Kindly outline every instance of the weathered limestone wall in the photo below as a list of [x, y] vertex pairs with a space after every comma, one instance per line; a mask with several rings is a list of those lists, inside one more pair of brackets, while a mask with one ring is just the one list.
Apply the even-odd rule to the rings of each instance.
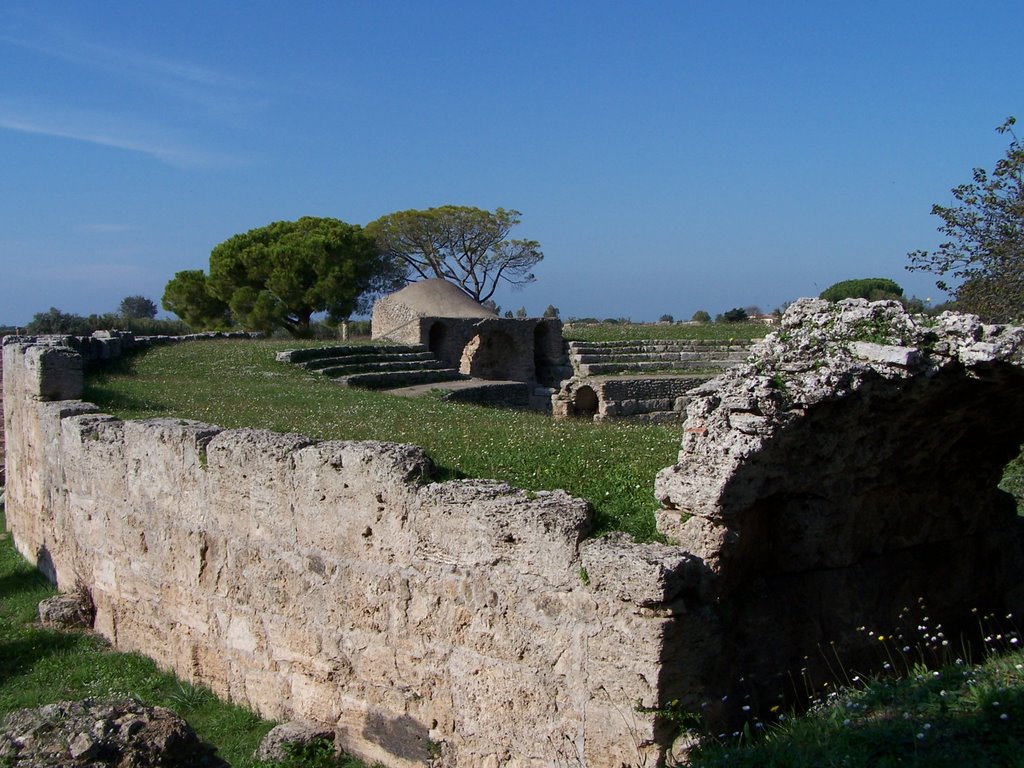
[[371, 323], [373, 340], [386, 340], [398, 343], [409, 344], [422, 344], [424, 333], [422, 328], [421, 315], [411, 308], [399, 302], [391, 302], [386, 297], [375, 301]]
[[887, 633], [900, 625], [899, 612], [923, 602], [933, 625], [940, 622], [950, 638], [974, 618], [971, 609], [1003, 615], [1024, 609], [1022, 526], [1012, 497], [996, 488], [1004, 466], [1017, 455], [1024, 440], [1024, 328], [980, 324], [976, 317], [946, 313], [935, 319], [908, 316], [897, 302], [799, 300], [785, 313], [781, 330], [754, 348], [750, 362], [692, 392], [678, 464], [659, 473], [655, 490], [665, 508], [658, 514], [658, 528], [702, 562], [701, 601], [729, 607], [712, 616], [707, 630], [723, 641], [703, 670], [708, 684], [741, 670], [762, 675], [826, 663], [817, 648], [836, 644], [844, 663], [856, 666], [873, 657], [860, 625]]
[[552, 413], [555, 418], [588, 417], [596, 421], [614, 419], [640, 422], [679, 423], [689, 398], [687, 393], [705, 383], [708, 377], [688, 375], [654, 375], [645, 377], [625, 376], [601, 377], [576, 377], [563, 381], [558, 392], [552, 396]]
[[[5, 442], [4, 434], [0, 431], [0, 487], [4, 486], [6, 473], [5, 466], [5, 452], [4, 448]], [[3, 378], [2, 355], [0, 355], [0, 419], [3, 419]], [[2, 343], [2, 337], [0, 337], [0, 343]]]
[[659, 340], [627, 340], [596, 342], [578, 341], [568, 341], [568, 354], [576, 376], [585, 377], [619, 374], [657, 373], [667, 371], [708, 371], [716, 373], [745, 361], [750, 352], [750, 345], [743, 342], [710, 340], [663, 339]]
[[487, 480], [426, 484], [431, 465], [419, 448], [381, 443], [315, 442], [303, 437], [169, 420], [122, 422], [80, 401], [82, 360], [75, 352], [60, 346], [9, 344], [4, 347], [6, 425], [9, 443], [6, 517], [19, 549], [64, 587], [88, 586], [97, 609], [96, 628], [119, 648], [136, 650], [273, 718], [309, 718], [334, 726], [348, 751], [389, 766], [535, 766], [577, 763], [614, 768], [659, 760], [670, 737], [635, 705], [656, 706], [663, 642], [679, 589], [675, 575], [685, 558], [672, 547], [658, 552], [614, 538], [583, 541], [590, 525], [590, 508], [560, 492], [527, 494]]
[[[79, 353], [87, 364], [109, 361], [128, 353], [149, 347], [183, 343], [199, 340], [226, 339], [249, 339], [260, 338], [264, 335], [260, 333], [238, 331], [226, 332], [206, 332], [173, 336], [162, 335], [152, 336], [136, 336], [133, 332], [116, 331], [97, 331], [88, 336], [62, 335], [51, 335], [43, 337], [24, 336], [19, 339], [26, 341], [42, 338], [49, 344], [58, 344], [69, 347]], [[12, 342], [17, 341], [16, 337], [11, 337]]]

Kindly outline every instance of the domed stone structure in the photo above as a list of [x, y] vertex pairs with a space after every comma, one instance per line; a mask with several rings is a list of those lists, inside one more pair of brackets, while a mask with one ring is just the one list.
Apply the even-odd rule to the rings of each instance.
[[534, 383], [553, 388], [572, 373], [565, 352], [561, 321], [556, 318], [500, 318], [495, 311], [479, 304], [450, 282], [438, 278], [413, 283], [375, 303], [372, 315], [372, 337], [376, 340], [423, 345], [441, 361], [473, 378]]

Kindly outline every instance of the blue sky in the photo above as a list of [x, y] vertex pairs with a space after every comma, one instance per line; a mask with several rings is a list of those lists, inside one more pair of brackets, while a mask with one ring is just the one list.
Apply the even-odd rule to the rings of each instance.
[[165, 284], [178, 270], [207, 268], [210, 249], [231, 235], [276, 221], [314, 214], [363, 224], [392, 211], [452, 204], [513, 208], [524, 214], [515, 236], [539, 240], [546, 255], [533, 286], [496, 295], [501, 306], [538, 314], [552, 303], [566, 316], [628, 317], [643, 321], [756, 304], [768, 309], [846, 278], [877, 276], [896, 278], [911, 294], [940, 300], [931, 276], [905, 272], [907, 250], [935, 247], [940, 238], [930, 206], [951, 201], [949, 189], [1003, 156], [1008, 141], [993, 130], [1011, 113], [1024, 119], [1024, 72], [1019, 55], [1024, 3], [993, 0], [982, 3], [684, 2], [246, 2], [6, 2], [0, 8], [0, 324], [22, 324], [51, 306], [81, 314], [114, 310], [126, 295], [143, 294], [159, 302]]

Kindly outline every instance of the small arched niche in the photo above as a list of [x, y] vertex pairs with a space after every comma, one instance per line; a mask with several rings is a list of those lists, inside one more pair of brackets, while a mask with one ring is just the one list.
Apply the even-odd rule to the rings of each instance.
[[577, 417], [592, 418], [597, 414], [599, 402], [599, 399], [594, 389], [588, 385], [584, 385], [575, 390], [572, 401], [572, 415]]

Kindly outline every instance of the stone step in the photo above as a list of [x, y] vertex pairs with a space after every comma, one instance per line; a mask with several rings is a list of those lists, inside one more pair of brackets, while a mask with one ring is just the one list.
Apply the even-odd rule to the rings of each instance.
[[427, 351], [424, 345], [416, 345], [380, 344], [374, 345], [366, 344], [337, 345], [287, 350], [277, 353], [276, 360], [280, 362], [300, 363], [326, 357], [359, 356], [381, 354], [392, 354], [419, 353]]
[[647, 355], [664, 354], [677, 355], [690, 354], [703, 355], [721, 353], [749, 353], [749, 347], [744, 345], [731, 344], [719, 344], [717, 345], [710, 345], [679, 347], [647, 346], [634, 346], [611, 348], [602, 348], [588, 347], [570, 348], [569, 352], [570, 356], [618, 357], [632, 355]]
[[420, 360], [381, 362], [374, 360], [347, 363], [342, 360], [334, 360], [335, 364], [319, 370], [319, 372], [331, 378], [340, 378], [357, 374], [379, 372], [383, 373], [396, 372], [407, 372], [441, 370], [445, 368], [445, 364], [434, 358]]
[[[627, 416], [614, 417], [614, 421], [618, 422], [667, 425], [680, 424], [682, 420], [682, 414], [672, 411], [654, 411], [652, 412], [637, 413]], [[595, 421], [608, 421], [613, 420], [609, 417], [602, 419], [595, 417]]]
[[577, 368], [579, 376], [591, 376], [644, 373], [656, 373], [660, 371], [698, 371], [702, 372], [719, 371], [732, 367], [743, 360], [718, 360], [693, 360], [668, 362], [664, 361], [636, 362], [615, 362], [580, 364]]
[[394, 353], [386, 354], [346, 355], [317, 358], [299, 363], [301, 367], [313, 371], [320, 371], [338, 366], [349, 365], [382, 365], [392, 363], [412, 363], [436, 361], [434, 355], [428, 351], [420, 352]]
[[421, 384], [426, 384], [470, 378], [449, 367], [432, 370], [422, 370], [360, 373], [337, 379], [349, 387], [379, 390], [393, 389]]
[[633, 350], [638, 351], [656, 351], [695, 350], [724, 347], [747, 349], [751, 343], [739, 342], [732, 340], [699, 340], [642, 340], [595, 342], [581, 342], [575, 341], [567, 342], [570, 352], [584, 351], [596, 353]]
[[575, 354], [571, 357], [575, 363], [592, 363], [619, 362], [627, 363], [636, 362], [706, 360], [720, 359], [726, 356], [743, 356], [738, 359], [744, 359], [747, 353], [733, 352], [726, 350], [709, 350], [705, 351], [685, 351], [618, 354]]

